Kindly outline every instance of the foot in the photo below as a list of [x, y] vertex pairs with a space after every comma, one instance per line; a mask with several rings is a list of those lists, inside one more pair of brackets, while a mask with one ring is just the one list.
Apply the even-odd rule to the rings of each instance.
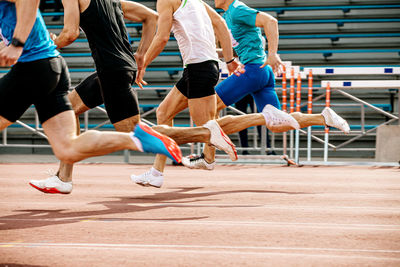
[[137, 124], [133, 133], [133, 136], [137, 138], [142, 144], [143, 152], [149, 152], [157, 154], [161, 154], [165, 155], [173, 160], [178, 163], [180, 163], [182, 158], [181, 150], [174, 140], [166, 136], [155, 131], [145, 124], [141, 122]]
[[264, 116], [266, 123], [266, 127], [272, 131], [275, 132], [284, 132], [290, 130], [297, 129], [301, 128], [298, 122], [290, 115], [278, 109], [273, 106], [268, 104], [264, 108], [262, 112]]
[[331, 108], [327, 107], [321, 113], [325, 120], [325, 124], [330, 127], [334, 127], [338, 129], [339, 129], [346, 134], [347, 134], [350, 132], [350, 128], [346, 120], [345, 120], [341, 117], [334, 111]]
[[159, 188], [162, 186], [163, 182], [163, 174], [159, 174], [157, 175], [153, 174], [152, 169], [140, 175], [131, 175], [131, 180], [137, 184], [143, 186], [152, 186], [158, 188]]
[[202, 125], [211, 131], [210, 140], [210, 144], [221, 150], [225, 151], [230, 157], [231, 161], [235, 161], [238, 159], [237, 152], [235, 146], [230, 139], [223, 131], [215, 120], [211, 120], [206, 123], [206, 124]]
[[32, 180], [28, 183], [33, 187], [36, 188], [36, 189], [45, 193], [50, 193], [57, 194], [55, 193], [62, 194], [68, 194], [72, 192], [72, 182], [64, 182], [60, 180], [58, 176], [53, 176], [46, 179], [40, 180]]
[[191, 169], [196, 169], [213, 170], [215, 166], [215, 161], [211, 163], [208, 163], [204, 158], [204, 154], [200, 155], [202, 156], [194, 155], [192, 155], [185, 157], [182, 158], [182, 164], [187, 167]]

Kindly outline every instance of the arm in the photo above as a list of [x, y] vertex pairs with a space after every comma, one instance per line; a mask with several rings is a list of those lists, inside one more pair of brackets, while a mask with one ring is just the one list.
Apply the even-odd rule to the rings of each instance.
[[225, 62], [229, 62], [227, 65], [229, 73], [233, 73], [238, 76], [245, 71], [241, 64], [234, 60], [232, 61], [234, 58], [232, 47], [232, 42], [229, 30], [223, 18], [213, 9], [208, 5], [204, 3], [208, 14], [211, 20], [216, 36], [220, 43], [222, 50], [222, 54], [225, 60]]
[[57, 46], [57, 48], [61, 48], [67, 46], [73, 42], [78, 38], [80, 32], [79, 28], [80, 18], [80, 13], [79, 4], [78, 0], [64, 0], [62, 1], [64, 8], [64, 27], [59, 36], [52, 34], [52, 38]]
[[[124, 15], [126, 19], [137, 22], [142, 22], [142, 34], [140, 42], [137, 50], [134, 55], [137, 63], [138, 68], [138, 72], [137, 77], [141, 76], [143, 77], [141, 72], [144, 70], [144, 56], [149, 47], [154, 36], [156, 31], [158, 14], [154, 11], [140, 4], [134, 2], [122, 0], [121, 4]], [[137, 78], [136, 83], [139, 85]]]
[[265, 67], [267, 64], [271, 66], [274, 72], [277, 72], [282, 64], [281, 60], [278, 54], [277, 55], [279, 36], [278, 23], [275, 18], [263, 12], [258, 12], [256, 19], [256, 27], [263, 27], [268, 41], [268, 56], [267, 61], [260, 67]]
[[144, 56], [144, 55], [149, 47], [154, 36], [156, 31], [158, 14], [154, 11], [148, 8], [141, 4], [129, 1], [121, 0], [122, 9], [124, 14], [124, 18], [125, 18], [131, 21], [138, 22], [142, 22], [142, 34], [140, 42], [137, 50], [135, 54], [138, 55]]
[[[211, 20], [216, 36], [220, 43], [222, 49], [222, 53], [226, 63], [234, 59], [232, 47], [232, 43], [229, 30], [223, 18], [213, 9], [208, 5], [204, 3], [208, 14]], [[237, 69], [239, 64], [235, 61], [231, 61], [227, 66], [230, 73], [233, 73]]]
[[[15, 0], [16, 9], [17, 21], [16, 26], [14, 30], [13, 38], [17, 38], [20, 42], [25, 43], [29, 35], [36, 20], [37, 11], [39, 4], [39, 0]], [[16, 47], [12, 44], [0, 50], [0, 66], [9, 66], [15, 64], [21, 55], [23, 51], [23, 47]]]
[[158, 0], [157, 3], [157, 10], [159, 15], [158, 18], [158, 27], [157, 32], [146, 53], [144, 57], [143, 70], [137, 76], [137, 83], [141, 88], [143, 84], [148, 84], [143, 80], [144, 72], [145, 74], [145, 69], [163, 50], [169, 39], [172, 26], [173, 18], [173, 13], [174, 11], [172, 2], [169, 0]]

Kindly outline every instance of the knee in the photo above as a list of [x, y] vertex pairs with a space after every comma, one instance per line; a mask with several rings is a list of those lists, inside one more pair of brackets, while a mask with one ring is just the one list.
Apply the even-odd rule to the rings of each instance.
[[76, 157], [76, 153], [74, 153], [74, 150], [71, 145], [67, 145], [66, 144], [62, 145], [59, 145], [55, 147], [53, 147], [53, 151], [56, 157], [61, 161], [68, 164], [72, 164], [78, 161]]
[[156, 111], [157, 121], [158, 124], [169, 124], [169, 123], [173, 118], [171, 114], [162, 106], [159, 106]]

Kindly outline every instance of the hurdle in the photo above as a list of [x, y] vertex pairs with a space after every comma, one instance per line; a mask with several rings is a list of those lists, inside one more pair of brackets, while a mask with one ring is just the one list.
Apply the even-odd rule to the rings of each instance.
[[[287, 84], [286, 69], [286, 65], [284, 64], [281, 66], [283, 67], [282, 80], [282, 111], [287, 112]], [[287, 153], [287, 132], [284, 132], [283, 135], [283, 141], [282, 139], [283, 145], [283, 154], [286, 155]]]
[[[329, 134], [329, 127], [327, 126], [325, 126], [325, 134], [324, 151], [324, 162], [327, 162], [328, 160], [328, 152]], [[330, 101], [331, 91], [330, 84], [328, 81], [326, 88], [326, 107], [329, 108], [330, 106]]]
[[[295, 87], [294, 89], [295, 80], [294, 76], [295, 74], [294, 67], [291, 67], [290, 76], [290, 106], [289, 113], [293, 113], [294, 111], [294, 105]], [[290, 158], [293, 158], [293, 142], [294, 134], [292, 129], [290, 132]]]
[[[298, 73], [297, 78], [296, 98], [296, 112], [301, 112], [301, 83], [302, 85], [301, 75], [302, 74]], [[299, 164], [299, 141], [300, 143], [299, 129], [296, 129], [295, 132], [295, 160], [296, 164]]]
[[[398, 89], [398, 96], [400, 91], [398, 88], [400, 88], [400, 80], [350, 80], [344, 81], [322, 80], [321, 85], [322, 88], [326, 88], [339, 93], [348, 98], [352, 100], [370, 108], [379, 113], [384, 115], [390, 119], [366, 131], [363, 131], [359, 134], [340, 144], [332, 147], [336, 150], [342, 149], [345, 146], [357, 140], [362, 137], [367, 135], [375, 131], [379, 126], [383, 125], [387, 125], [396, 121], [396, 120], [400, 123], [399, 115], [396, 116], [377, 107], [343, 90], [348, 89], [356, 89], [360, 90], [364, 89]], [[326, 163], [327, 161], [328, 153], [328, 149], [326, 146], [324, 149], [324, 156], [326, 155]], [[400, 98], [399, 96], [398, 105], [398, 110], [400, 110]]]
[[[308, 98], [307, 107], [308, 114], [312, 114], [313, 96], [313, 72], [310, 68], [308, 78]], [[310, 125], [307, 130], [307, 161], [311, 161], [311, 152], [312, 148], [311, 135], [312, 129]]]

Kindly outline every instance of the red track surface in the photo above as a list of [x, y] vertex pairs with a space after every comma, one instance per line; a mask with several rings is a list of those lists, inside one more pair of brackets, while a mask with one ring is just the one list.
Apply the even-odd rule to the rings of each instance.
[[130, 182], [129, 175], [147, 170], [150, 166], [126, 165], [77, 165], [74, 174], [75, 178], [74, 189], [71, 195], [57, 195], [43, 194], [28, 185], [29, 179], [40, 179], [45, 177], [43, 171], [49, 168], [57, 169], [55, 164], [0, 164], [0, 266], [18, 264], [34, 266], [279, 266], [400, 266], [400, 170], [395, 168], [350, 167], [292, 167], [249, 165], [219, 166], [213, 171], [188, 170], [182, 167], [167, 167], [166, 180], [162, 189], [140, 187]]

